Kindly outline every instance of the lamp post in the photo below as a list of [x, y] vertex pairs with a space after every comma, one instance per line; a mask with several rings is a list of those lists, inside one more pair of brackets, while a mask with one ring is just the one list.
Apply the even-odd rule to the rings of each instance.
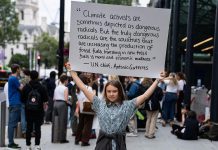
[[59, 36], [59, 55], [58, 70], [58, 76], [60, 76], [63, 72], [64, 58], [63, 58], [64, 42], [64, 15], [65, 7], [64, 9], [65, 5], [65, 0], [60, 0], [60, 21]]
[[217, 111], [218, 109], [218, 81], [217, 77], [218, 73], [218, 60], [217, 62], [218, 56], [218, 1], [216, 4], [216, 11], [215, 28], [215, 33], [214, 38], [215, 36], [214, 45], [213, 53], [214, 55], [213, 62], [212, 79], [212, 96], [210, 108], [211, 109], [210, 116], [211, 121], [215, 124], [218, 125], [218, 115]]

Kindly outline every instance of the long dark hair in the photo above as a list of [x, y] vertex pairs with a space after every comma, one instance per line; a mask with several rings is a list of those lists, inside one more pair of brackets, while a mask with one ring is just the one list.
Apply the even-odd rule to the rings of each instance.
[[117, 101], [122, 104], [122, 103], [126, 98], [126, 96], [125, 96], [123, 88], [120, 82], [121, 81], [115, 80], [111, 80], [107, 82], [105, 86], [104, 90], [103, 94], [104, 92], [103, 96], [107, 104], [108, 103], [111, 101], [107, 98], [106, 91], [107, 87], [110, 85], [116, 87], [118, 90], [118, 97]]
[[197, 115], [195, 111], [188, 111], [187, 113], [187, 117], [193, 119], [197, 119]]
[[181, 72], [177, 72], [176, 75], [182, 80], [186, 80], [185, 74]]

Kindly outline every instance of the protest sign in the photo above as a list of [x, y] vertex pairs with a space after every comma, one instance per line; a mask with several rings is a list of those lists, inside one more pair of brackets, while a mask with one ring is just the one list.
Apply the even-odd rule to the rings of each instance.
[[170, 17], [170, 9], [165, 9], [138, 7], [124, 6], [101, 4], [76, 2], [72, 2], [71, 11], [70, 45], [69, 60], [72, 65], [72, 69], [76, 71], [90, 72], [97, 73], [128, 76], [149, 77], [159, 77], [160, 71], [164, 70], [165, 59], [169, 25]]

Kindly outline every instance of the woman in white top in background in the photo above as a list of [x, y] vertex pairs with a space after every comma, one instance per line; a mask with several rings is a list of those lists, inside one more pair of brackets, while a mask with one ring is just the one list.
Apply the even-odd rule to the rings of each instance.
[[167, 121], [169, 121], [171, 125], [173, 123], [175, 115], [175, 106], [177, 99], [178, 87], [178, 83], [176, 79], [176, 75], [175, 73], [171, 73], [170, 72], [169, 77], [165, 78], [163, 81], [166, 85], [166, 89], [165, 98], [163, 102], [162, 111], [162, 120], [163, 118], [162, 125], [163, 127], [166, 126]]
[[[62, 74], [60, 77], [60, 81], [59, 85], [55, 88], [54, 95], [54, 100], [53, 117], [53, 124], [51, 125], [54, 125], [55, 121], [54, 122], [55, 116], [58, 116], [58, 124], [59, 130], [57, 131], [52, 131], [54, 132], [58, 132], [60, 141], [60, 143], [70, 143], [68, 142], [70, 141], [66, 140], [67, 128], [67, 115], [68, 105], [67, 107], [68, 99], [68, 88], [66, 86], [68, 82], [68, 78], [66, 74]], [[53, 127], [52, 129], [54, 129]]]
[[[79, 114], [75, 114], [79, 117], [79, 122], [76, 134], [75, 141], [75, 145], [79, 145], [79, 142], [81, 142], [81, 146], [88, 146], [90, 145], [89, 141], [92, 129], [92, 125], [94, 116], [94, 113], [90, 114], [87, 112], [83, 112], [83, 104], [85, 101], [89, 102], [89, 101], [83, 92], [78, 87], [77, 89], [77, 95], [79, 106]], [[91, 87], [88, 85], [90, 81], [90, 80], [87, 75], [81, 74], [79, 76], [80, 80], [82, 80], [85, 85], [86, 89], [90, 92], [93, 92], [92, 87]]]
[[176, 118], [178, 122], [181, 122], [182, 120], [182, 109], [184, 102], [184, 86], [186, 85], [185, 76], [182, 72], [178, 72], [177, 74], [176, 72], [176, 77], [178, 84], [178, 93], [179, 91], [178, 98], [176, 107], [177, 109], [175, 110], [177, 110], [176, 114]]

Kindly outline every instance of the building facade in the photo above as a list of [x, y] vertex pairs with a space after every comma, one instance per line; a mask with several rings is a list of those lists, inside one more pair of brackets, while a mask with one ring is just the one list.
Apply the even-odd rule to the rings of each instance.
[[[16, 0], [16, 4], [15, 8], [18, 14], [19, 18], [19, 24], [18, 28], [21, 33], [21, 36], [20, 41], [18, 41], [12, 44], [12, 43], [7, 44], [5, 49], [4, 51], [5, 59], [3, 59], [0, 63], [3, 65], [7, 65], [14, 54], [18, 53], [29, 56], [29, 69], [33, 69], [35, 65], [37, 55], [37, 51], [33, 51], [33, 47], [37, 37], [41, 36], [42, 33], [45, 32], [47, 33], [58, 40], [59, 36], [59, 28], [54, 25], [49, 25], [48, 26], [46, 17], [42, 17], [41, 19], [41, 23], [39, 25], [39, 0]], [[31, 61], [32, 62], [34, 63], [32, 65]]]

